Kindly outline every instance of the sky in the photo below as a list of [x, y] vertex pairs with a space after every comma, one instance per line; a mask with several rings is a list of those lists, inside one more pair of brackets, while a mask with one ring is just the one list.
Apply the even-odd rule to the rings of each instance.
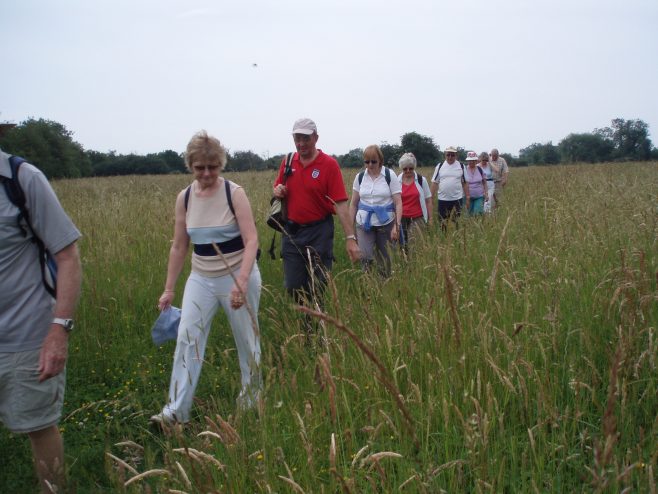
[[453, 145], [480, 152], [494, 147], [513, 155], [534, 142], [558, 142], [571, 133], [582, 133], [610, 125], [612, 118], [641, 119], [647, 123], [655, 146], [658, 142], [658, 0], [400, 0], [0, 0], [0, 122], [19, 123], [31, 117], [61, 122], [84, 148], [104, 152], [148, 154], [171, 149], [181, 153], [192, 135], [202, 128], [219, 138], [231, 152], [250, 150], [265, 158], [293, 150], [292, 124], [299, 117], [310, 117], [318, 124], [319, 147], [330, 154], [344, 154], [350, 150], [384, 142], [399, 144], [401, 135], [414, 131], [432, 138], [441, 149]]

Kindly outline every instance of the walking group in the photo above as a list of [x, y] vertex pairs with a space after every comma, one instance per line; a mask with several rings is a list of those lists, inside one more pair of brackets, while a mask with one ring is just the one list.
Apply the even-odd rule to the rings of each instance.
[[[320, 307], [334, 257], [334, 214], [338, 218], [344, 234], [346, 252], [352, 262], [360, 261], [364, 270], [375, 268], [384, 277], [391, 275], [390, 249], [397, 244], [408, 250], [409, 242], [432, 220], [435, 207], [443, 230], [465, 210], [473, 216], [492, 211], [499, 202], [508, 177], [507, 164], [495, 148], [491, 154], [468, 152], [465, 166], [458, 161], [455, 147], [445, 148], [445, 161], [436, 165], [430, 181], [417, 172], [417, 159], [407, 152], [399, 160], [399, 175], [385, 165], [379, 145], [367, 146], [363, 153], [364, 169], [355, 177], [350, 200], [338, 161], [317, 147], [318, 131], [314, 121], [304, 117], [293, 124], [292, 135], [296, 151], [288, 165], [284, 159], [272, 188], [273, 197], [285, 203], [282, 249], [284, 287], [294, 302], [311, 307]], [[29, 435], [36, 469], [44, 492], [50, 492], [48, 485], [63, 485], [63, 441], [57, 425], [62, 414], [68, 342], [80, 290], [81, 269], [77, 243], [80, 233], [64, 211], [47, 180], [37, 168], [0, 150], [0, 172], [5, 192], [0, 194], [0, 419], [9, 430]], [[191, 244], [191, 272], [184, 287], [167, 403], [150, 420], [164, 427], [189, 421], [213, 317], [221, 306], [235, 338], [241, 377], [241, 389], [236, 402], [242, 411], [258, 406], [262, 390], [260, 335], [258, 313], [262, 282], [258, 266], [258, 236], [252, 208], [243, 187], [220, 176], [228, 157], [219, 140], [203, 131], [192, 136], [185, 153], [185, 161], [195, 180], [176, 197], [173, 241], [170, 249], [164, 288], [156, 304], [161, 311], [169, 310]], [[48, 277], [51, 259], [57, 264], [56, 282]], [[304, 321], [305, 330], [312, 332], [312, 321]]]

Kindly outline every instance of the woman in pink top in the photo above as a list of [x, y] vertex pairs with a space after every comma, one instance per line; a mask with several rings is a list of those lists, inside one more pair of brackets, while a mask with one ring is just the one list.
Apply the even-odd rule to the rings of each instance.
[[468, 213], [473, 216], [482, 215], [484, 211], [484, 203], [488, 201], [487, 181], [483, 170], [477, 164], [479, 160], [477, 153], [473, 151], [468, 151], [466, 160], [468, 165], [465, 170], [465, 179], [469, 186], [470, 203], [468, 209]]

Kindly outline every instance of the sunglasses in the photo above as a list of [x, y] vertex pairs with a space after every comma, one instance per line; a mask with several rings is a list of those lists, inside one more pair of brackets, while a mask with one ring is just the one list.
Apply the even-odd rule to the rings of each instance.
[[377, 164], [380, 162], [377, 160], [364, 160], [364, 164], [368, 165], [371, 164]]
[[405, 167], [404, 166], [403, 171], [412, 171], [415, 169], [412, 167]]
[[456, 153], [454, 153], [448, 152], [450, 153], [445, 153], [446, 156], [456, 156]]
[[194, 171], [199, 172], [207, 171], [212, 172], [216, 171], [219, 169], [219, 165], [193, 165], [193, 167]]

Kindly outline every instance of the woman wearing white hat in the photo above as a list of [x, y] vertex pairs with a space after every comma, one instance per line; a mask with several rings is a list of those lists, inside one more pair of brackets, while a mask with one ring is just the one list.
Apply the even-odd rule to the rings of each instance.
[[477, 163], [479, 160], [477, 153], [473, 151], [468, 151], [466, 160], [467, 165], [465, 172], [465, 178], [469, 189], [470, 201], [468, 209], [469, 215], [473, 216], [482, 215], [484, 211], [484, 203], [489, 201], [488, 195], [486, 175]]

